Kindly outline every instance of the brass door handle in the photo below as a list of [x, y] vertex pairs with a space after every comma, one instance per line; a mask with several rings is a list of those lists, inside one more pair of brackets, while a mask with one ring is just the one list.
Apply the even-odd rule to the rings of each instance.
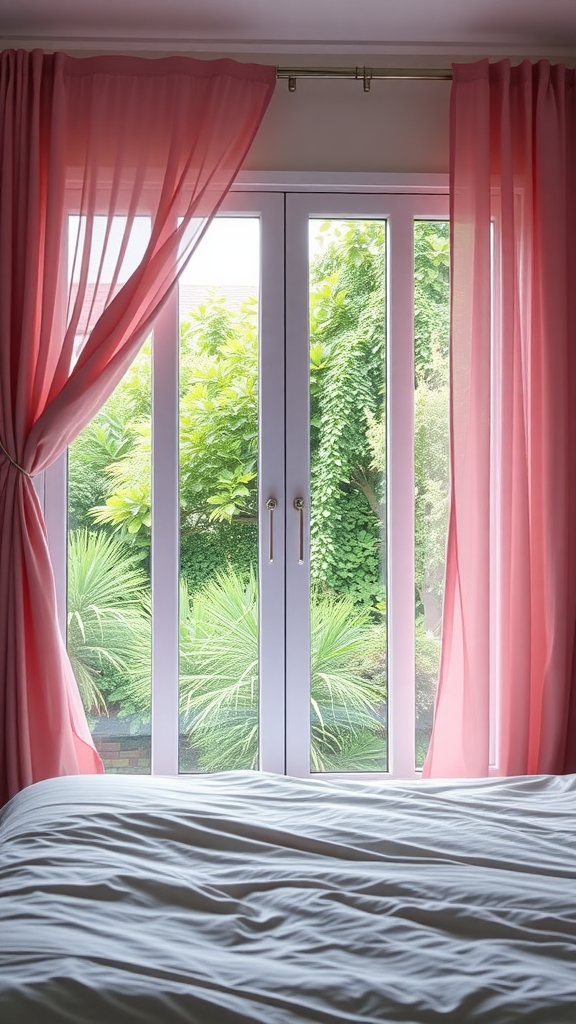
[[303, 497], [298, 497], [294, 499], [293, 506], [295, 510], [299, 513], [299, 535], [298, 558], [298, 563], [303, 565], [304, 559], [304, 511], [305, 503]]
[[277, 507], [277, 499], [270, 497], [265, 504], [269, 514], [269, 548], [268, 559], [271, 564], [274, 560], [274, 512]]

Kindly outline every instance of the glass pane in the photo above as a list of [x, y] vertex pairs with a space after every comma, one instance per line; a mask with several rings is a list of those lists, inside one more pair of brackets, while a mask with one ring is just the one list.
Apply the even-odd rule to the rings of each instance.
[[[151, 339], [147, 340], [139, 355], [102, 409], [68, 449], [68, 528], [67, 647], [95, 743], [108, 773], [150, 773], [151, 641], [150, 592], [150, 519]], [[114, 283], [114, 272], [126, 226], [126, 218], [114, 216], [108, 232], [106, 217], [97, 217], [95, 223], [86, 290], [75, 340], [75, 355], [80, 351], [103, 307], [128, 277], [144, 250], [151, 229], [148, 217], [135, 217], [120, 274]], [[78, 217], [69, 217], [69, 279], [75, 284], [86, 226]]]
[[310, 257], [311, 551], [311, 771], [386, 771], [387, 763], [386, 492], [386, 221], [311, 220], [309, 235]]
[[258, 398], [258, 317], [260, 242], [259, 219], [248, 217], [219, 217], [213, 222], [180, 281], [180, 688], [179, 768], [181, 772], [258, 768], [258, 535], [257, 520]]
[[448, 509], [449, 467], [448, 455], [449, 415], [449, 226], [447, 221], [417, 221], [414, 228], [415, 284], [415, 589], [416, 695], [416, 767], [421, 769], [429, 745], [439, 665]]

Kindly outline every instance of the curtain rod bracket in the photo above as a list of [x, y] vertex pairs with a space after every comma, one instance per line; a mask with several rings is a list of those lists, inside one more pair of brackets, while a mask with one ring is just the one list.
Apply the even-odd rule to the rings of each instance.
[[363, 70], [363, 92], [369, 92], [371, 83], [372, 75], [372, 70], [368, 68], [364, 67]]

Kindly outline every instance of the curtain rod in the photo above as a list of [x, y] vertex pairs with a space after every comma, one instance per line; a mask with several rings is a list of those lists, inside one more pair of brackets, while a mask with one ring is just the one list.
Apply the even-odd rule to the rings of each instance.
[[353, 68], [303, 67], [276, 67], [276, 79], [288, 80], [288, 88], [290, 92], [296, 92], [296, 79], [301, 78], [351, 79], [363, 82], [363, 88], [365, 92], [370, 91], [371, 80], [399, 80], [452, 81], [452, 71], [448, 69], [402, 68], [379, 68], [357, 67]]

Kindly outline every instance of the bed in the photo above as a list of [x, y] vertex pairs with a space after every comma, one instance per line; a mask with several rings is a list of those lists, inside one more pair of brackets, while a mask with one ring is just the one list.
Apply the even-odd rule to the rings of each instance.
[[241, 1024], [340, 1024], [344, 1022], [404, 1022], [408, 1024], [557, 1024], [576, 1021], [576, 776], [442, 783], [371, 784], [343, 781], [305, 780], [242, 772], [175, 780], [109, 776], [49, 780], [27, 788], [0, 812], [0, 1021], [4, 1024], [125, 1024]]

